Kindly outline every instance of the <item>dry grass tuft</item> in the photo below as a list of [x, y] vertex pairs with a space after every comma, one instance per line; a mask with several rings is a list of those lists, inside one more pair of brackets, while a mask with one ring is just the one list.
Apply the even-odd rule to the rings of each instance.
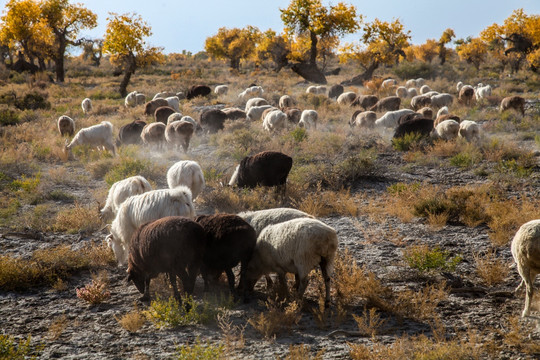
[[122, 328], [126, 330], [131, 333], [137, 332], [144, 324], [146, 322], [146, 318], [143, 312], [139, 310], [136, 303], [134, 303], [134, 309], [120, 317], [115, 316], [115, 318]]
[[217, 322], [218, 326], [223, 333], [225, 350], [227, 354], [231, 354], [231, 352], [235, 350], [244, 348], [245, 344], [244, 331], [247, 324], [241, 326], [237, 325], [233, 325], [232, 320], [230, 320], [230, 311], [225, 311], [222, 313], [217, 315]]
[[52, 227], [56, 231], [62, 231], [70, 233], [78, 233], [80, 232], [91, 233], [99, 229], [101, 225], [101, 221], [99, 217], [99, 212], [95, 206], [87, 205], [83, 205], [79, 203], [75, 203], [74, 207], [62, 210], [58, 213], [55, 222]]
[[322, 360], [325, 352], [325, 348], [320, 350], [312, 356], [310, 347], [304, 344], [299, 345], [289, 345], [289, 354], [283, 360]]
[[275, 298], [266, 301], [267, 312], [262, 312], [249, 319], [248, 322], [255, 330], [264, 336], [264, 338], [269, 339], [285, 331], [291, 331], [289, 330], [301, 320], [301, 308], [298, 302], [294, 301], [287, 304], [283, 301], [280, 301]]
[[374, 338], [386, 321], [382, 319], [375, 308], [368, 309], [364, 308], [364, 313], [360, 316], [353, 314], [353, 317], [358, 327], [358, 331], [365, 336], [369, 336], [372, 338]]
[[53, 320], [49, 327], [48, 331], [49, 339], [53, 341], [57, 340], [62, 334], [64, 332], [68, 325], [68, 320], [66, 315], [62, 315]]
[[510, 271], [510, 267], [508, 263], [497, 257], [495, 251], [493, 250], [488, 252], [483, 256], [478, 253], [473, 255], [474, 260], [475, 262], [476, 272], [483, 282], [489, 286], [496, 285], [502, 283]]

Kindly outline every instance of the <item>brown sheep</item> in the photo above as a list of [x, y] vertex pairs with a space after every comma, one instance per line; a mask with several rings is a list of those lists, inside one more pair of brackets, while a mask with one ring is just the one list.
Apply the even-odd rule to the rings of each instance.
[[523, 116], [525, 112], [525, 100], [523, 97], [517, 96], [509, 96], [511, 97], [506, 97], [501, 101], [500, 110], [501, 114], [504, 110], [513, 109], [517, 111], [520, 111]]
[[459, 89], [458, 100], [459, 102], [468, 106], [470, 106], [472, 102], [475, 93], [473, 88], [470, 86], [465, 86], [461, 87], [460, 91]]
[[172, 107], [168, 106], [161, 106], [156, 109], [154, 113], [154, 117], [156, 122], [160, 122], [165, 124], [166, 126], [168, 121], [168, 117], [172, 114], [176, 112]]
[[379, 101], [368, 110], [377, 112], [388, 111], [392, 111], [399, 110], [400, 104], [401, 104], [401, 100], [399, 97], [395, 96], [390, 96], [379, 100]]
[[190, 140], [195, 130], [195, 126], [191, 122], [185, 121], [174, 121], [166, 126], [164, 136], [168, 143], [176, 147], [182, 146], [183, 149], [186, 154], [189, 146]]
[[458, 122], [459, 124], [461, 121], [461, 120], [459, 116], [452, 114], [445, 114], [438, 116], [434, 123], [434, 125], [435, 127], [443, 121], [448, 120], [454, 120]]
[[377, 103], [379, 100], [377, 96], [373, 95], [358, 95], [356, 99], [351, 103], [351, 106], [359, 106], [363, 108], [365, 110], [367, 110]]
[[132, 144], [141, 144], [142, 142], [141, 135], [143, 128], [148, 124], [144, 121], [136, 120], [132, 122], [122, 126], [119, 130], [118, 138], [116, 142], [116, 146]]
[[157, 98], [146, 103], [145, 106], [144, 115], [153, 116], [157, 108], [158, 108], [162, 106], [168, 106], [168, 101], [162, 98]]
[[141, 138], [144, 144], [157, 147], [158, 149], [162, 148], [165, 141], [165, 133], [166, 125], [160, 122], [156, 122], [148, 124], [144, 127], [141, 133]]
[[287, 108], [289, 109], [285, 109], [284, 111], [287, 116], [288, 121], [294, 124], [298, 124], [299, 121], [301, 117], [302, 112], [300, 109], [294, 108]]
[[63, 115], [58, 118], [57, 123], [58, 129], [61, 136], [73, 136], [74, 134], [75, 124], [73, 119], [65, 115]]

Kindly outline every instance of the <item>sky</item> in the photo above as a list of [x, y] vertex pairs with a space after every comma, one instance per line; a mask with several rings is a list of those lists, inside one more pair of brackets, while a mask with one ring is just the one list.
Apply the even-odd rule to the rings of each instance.
[[[195, 53], [203, 50], [205, 39], [216, 34], [220, 27], [244, 27], [248, 25], [255, 26], [264, 31], [270, 28], [280, 33], [283, 28], [279, 9], [288, 7], [290, 0], [187, 0], [71, 0], [72, 3], [81, 3], [98, 15], [98, 27], [90, 31], [82, 31], [81, 36], [93, 38], [103, 38], [105, 31], [109, 12], [123, 13], [134, 12], [140, 15], [151, 26], [153, 34], [148, 40], [149, 45], [163, 47], [165, 53], [179, 53], [185, 50]], [[514, 9], [523, 8], [527, 14], [540, 14], [540, 0], [449, 0], [445, 1], [433, 0], [374, 0], [366, 1], [344, 0], [345, 3], [356, 6], [357, 12], [363, 15], [366, 22], [378, 18], [384, 21], [391, 21], [398, 17], [407, 30], [411, 30], [412, 44], [420, 44], [431, 38], [438, 39], [446, 28], [453, 28], [457, 38], [464, 38], [468, 36], [476, 36], [485, 28], [494, 23], [501, 23], [511, 14]], [[359, 33], [345, 36], [342, 41], [349, 42], [359, 40]], [[0, 0], [1, 10], [5, 8], [6, 0]], [[323, 4], [337, 3], [339, 0], [330, 1], [323, 0]]]

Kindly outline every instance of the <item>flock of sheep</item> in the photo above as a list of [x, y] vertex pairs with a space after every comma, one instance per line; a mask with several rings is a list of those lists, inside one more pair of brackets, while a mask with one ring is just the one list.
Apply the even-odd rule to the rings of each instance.
[[[241, 295], [246, 302], [258, 279], [265, 274], [270, 284], [269, 273], [277, 273], [282, 292], [288, 295], [285, 273], [295, 273], [297, 294], [302, 297], [307, 285], [309, 271], [320, 265], [326, 287], [326, 307], [330, 302], [330, 282], [337, 245], [336, 231], [308, 214], [295, 209], [279, 208], [238, 214], [196, 215], [193, 201], [205, 187], [203, 171], [195, 161], [178, 161], [167, 172], [168, 189], [153, 190], [149, 182], [141, 176], [134, 176], [115, 183], [109, 190], [106, 204], [101, 211], [102, 220], [112, 221], [107, 241], [113, 250], [119, 265], [128, 265], [128, 279], [132, 280], [145, 299], [149, 298], [149, 281], [160, 273], [168, 273], [175, 296], [180, 300], [175, 278], [179, 277], [186, 292], [191, 293], [198, 273], [203, 275], [205, 289], [225, 271], [232, 293]], [[210, 87], [203, 85], [192, 86], [186, 93], [161, 92], [148, 102], [144, 94], [134, 91], [125, 97], [125, 107], [144, 106], [144, 114], [154, 116], [154, 122], [134, 121], [121, 127], [117, 139], [113, 138], [113, 125], [107, 121], [79, 130], [74, 136], [75, 122], [67, 116], [61, 116], [56, 123], [61, 136], [73, 136], [71, 143], [66, 140], [65, 151], [70, 154], [74, 146], [87, 145], [115, 153], [115, 147], [127, 144], [143, 144], [161, 149], [165, 144], [188, 151], [191, 136], [197, 132], [213, 133], [223, 129], [226, 120], [262, 121], [262, 129], [271, 132], [279, 131], [292, 125], [316, 131], [319, 118], [315, 110], [297, 108], [291, 95], [282, 95], [276, 107], [263, 97], [263, 87], [252, 84], [237, 96], [245, 104], [245, 108], [208, 109], [202, 112], [198, 121], [180, 112], [180, 100], [210, 95]], [[455, 100], [455, 95], [433, 91], [422, 79], [410, 79], [402, 87], [392, 78], [382, 82], [382, 88], [395, 90], [396, 96], [380, 98], [374, 95], [359, 95], [352, 91], [344, 92], [343, 86], [309, 86], [305, 92], [335, 99], [340, 106], [363, 108], [354, 112], [348, 125], [368, 129], [389, 128], [394, 130], [394, 139], [414, 132], [449, 141], [462, 137], [471, 142], [480, 139], [480, 125], [473, 121], [461, 119], [449, 111]], [[242, 187], [269, 186], [284, 187], [293, 162], [292, 158], [280, 152], [266, 151], [243, 159], [234, 172], [229, 184]], [[535, 276], [540, 272], [540, 219], [523, 225], [512, 240], [512, 253], [523, 281], [518, 288], [526, 285], [526, 303], [522, 315], [529, 316]], [[475, 87], [459, 82], [456, 87], [458, 103], [467, 105], [491, 95], [491, 86], [479, 84]], [[502, 99], [500, 111], [514, 109], [524, 114], [525, 100], [517, 95]], [[219, 85], [213, 89], [218, 97], [227, 94], [229, 86]], [[85, 114], [92, 110], [91, 99], [83, 99], [82, 107]], [[410, 98], [411, 109], [399, 109], [403, 98]], [[240, 268], [238, 287], [232, 269], [239, 264]]]

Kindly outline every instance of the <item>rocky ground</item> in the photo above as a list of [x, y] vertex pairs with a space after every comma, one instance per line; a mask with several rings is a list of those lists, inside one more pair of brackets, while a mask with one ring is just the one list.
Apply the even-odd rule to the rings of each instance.
[[[512, 269], [503, 283], [493, 287], [484, 286], [475, 274], [473, 255], [486, 252], [490, 245], [487, 226], [469, 227], [448, 224], [439, 230], [432, 230], [421, 218], [405, 224], [395, 218], [378, 219], [366, 214], [355, 218], [335, 216], [320, 219], [338, 231], [340, 251], [347, 249], [359, 263], [375, 274], [383, 284], [395, 290], [410, 289], [417, 291], [427, 284], [445, 278], [450, 295], [436, 307], [448, 335], [463, 334], [471, 328], [482, 334], [480, 342], [489, 341], [502, 342], [502, 336], [496, 331], [483, 332], [488, 329], [504, 330], [508, 325], [508, 317], [520, 315], [524, 301], [524, 293], [514, 295], [513, 290], [520, 280], [516, 270]], [[75, 290], [90, 282], [91, 274], [85, 271], [70, 279], [64, 291], [47, 288], [34, 289], [23, 292], [0, 292], [0, 327], [3, 333], [22, 338], [31, 335], [33, 343], [45, 345], [39, 358], [96, 359], [148, 359], [173, 357], [180, 345], [194, 342], [197, 338], [214, 343], [224, 342], [223, 330], [215, 323], [189, 326], [172, 329], [158, 329], [149, 321], [138, 331], [132, 334], [121, 327], [116, 318], [132, 310], [140, 295], [133, 285], [124, 283], [125, 268], [108, 268], [111, 298], [98, 306], [89, 306], [76, 297]], [[310, 287], [300, 322], [274, 339], [263, 339], [246, 320], [266, 309], [262, 303], [254, 301], [248, 304], [238, 304], [228, 311], [227, 317], [231, 323], [243, 329], [244, 344], [238, 344], [229, 354], [232, 358], [265, 359], [283, 358], [288, 354], [290, 345], [307, 344], [313, 353], [323, 350], [324, 359], [349, 359], [350, 343], [371, 344], [375, 341], [387, 345], [403, 335], [431, 334], [431, 327], [425, 322], [401, 319], [386, 313], [380, 313], [385, 322], [375, 339], [365, 336], [358, 336], [356, 323], [351, 314], [362, 315], [365, 303], [360, 301], [352, 307], [350, 313], [344, 321], [336, 325], [335, 304], [324, 327], [318, 324], [311, 309], [316, 307], [315, 289]], [[377, 176], [362, 179], [355, 184], [353, 191], [366, 193], [365, 201], [378, 196], [392, 183], [419, 181], [449, 186], [480, 183], [486, 180], [470, 172], [447, 167], [408, 166], [405, 173], [400, 153], [379, 154]], [[90, 242], [101, 242], [106, 235], [105, 231], [83, 236], [48, 233], [14, 233], [0, 228], [0, 247], [2, 254], [28, 256], [37, 249], [60, 244], [71, 244], [74, 248]], [[402, 254], [406, 246], [419, 243], [440, 248], [463, 258], [454, 271], [425, 275], [409, 268], [404, 262]], [[539, 358], [540, 354], [528, 354], [516, 346], [502, 346], [495, 359], [528, 359]], [[540, 341], [540, 321], [532, 318], [521, 322], [531, 341]], [[497, 255], [510, 265], [512, 261], [509, 246], [498, 250]], [[528, 189], [531, 196], [538, 196], [538, 170]], [[198, 283], [195, 293], [196, 298], [202, 297], [202, 285]], [[55, 323], [60, 325], [61, 331], [51, 331]], [[87, 193], [78, 195], [82, 199], [91, 199]], [[221, 290], [227, 292], [224, 282]]]

